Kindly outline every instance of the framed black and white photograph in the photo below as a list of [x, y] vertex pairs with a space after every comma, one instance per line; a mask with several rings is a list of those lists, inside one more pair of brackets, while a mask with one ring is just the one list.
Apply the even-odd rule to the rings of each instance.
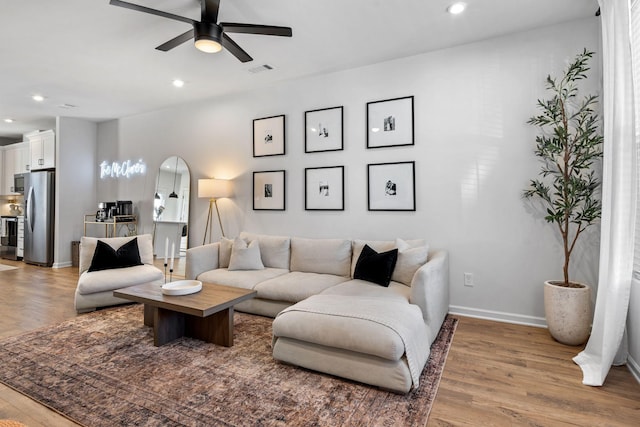
[[285, 170], [275, 170], [273, 171], [259, 171], [253, 172], [253, 210], [285, 210], [285, 202], [286, 198], [285, 185]]
[[344, 210], [344, 166], [332, 166], [329, 167], [305, 168], [305, 210], [332, 210], [339, 211]]
[[333, 151], [343, 150], [343, 106], [329, 108], [307, 111], [305, 113], [305, 153]]
[[415, 186], [415, 161], [405, 162], [369, 164], [367, 169], [368, 201], [368, 211], [416, 211]]
[[398, 146], [414, 145], [414, 111], [413, 106], [414, 96], [410, 96], [399, 98], [370, 102], [367, 103], [367, 148], [374, 148]]
[[253, 157], [275, 156], [285, 154], [285, 115], [279, 115], [277, 116], [268, 117], [253, 120]]

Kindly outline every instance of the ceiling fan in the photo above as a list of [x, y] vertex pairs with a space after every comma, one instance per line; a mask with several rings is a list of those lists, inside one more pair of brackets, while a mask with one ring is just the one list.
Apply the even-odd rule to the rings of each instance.
[[196, 48], [202, 51], [211, 53], [220, 51], [223, 47], [243, 63], [252, 61], [252, 57], [230, 38], [227, 33], [240, 33], [292, 37], [292, 29], [288, 27], [221, 22], [217, 24], [220, 0], [201, 0], [201, 20], [199, 21], [127, 2], [118, 0], [110, 0], [110, 4], [191, 24], [193, 28], [155, 48], [159, 50], [168, 51], [194, 38]]

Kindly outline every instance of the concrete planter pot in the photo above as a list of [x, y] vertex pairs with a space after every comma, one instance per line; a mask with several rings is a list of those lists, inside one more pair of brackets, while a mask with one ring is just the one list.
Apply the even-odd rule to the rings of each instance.
[[563, 344], [576, 346], [585, 343], [590, 334], [592, 318], [591, 301], [591, 290], [589, 286], [571, 281], [572, 287], [564, 286], [562, 281], [544, 281], [544, 298], [545, 312], [548, 329], [553, 338]]

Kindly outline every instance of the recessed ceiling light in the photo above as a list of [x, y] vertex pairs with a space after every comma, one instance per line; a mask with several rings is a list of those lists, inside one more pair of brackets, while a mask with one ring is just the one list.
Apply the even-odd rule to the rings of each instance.
[[175, 87], [180, 88], [184, 86], [185, 82], [182, 80], [178, 79], [174, 79], [172, 83]]
[[456, 2], [449, 6], [447, 9], [448, 13], [456, 15], [462, 13], [466, 8], [466, 3], [460, 2]]
[[7, 123], [13, 123], [14, 121], [14, 120], [10, 118], [6, 118], [3, 120]]
[[42, 102], [44, 100], [44, 96], [36, 94], [32, 96], [32, 99], [37, 102]]

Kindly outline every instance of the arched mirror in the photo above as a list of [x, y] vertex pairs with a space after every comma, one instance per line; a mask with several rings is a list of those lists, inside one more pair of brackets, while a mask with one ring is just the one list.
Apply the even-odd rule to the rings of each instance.
[[[185, 257], [188, 244], [188, 235], [190, 188], [190, 173], [186, 162], [180, 157], [174, 156], [166, 159], [160, 166], [156, 180], [153, 209], [154, 232], [154, 254], [160, 258], [170, 254], [172, 244], [175, 249], [175, 258]], [[167, 253], [167, 245], [169, 253]]]

